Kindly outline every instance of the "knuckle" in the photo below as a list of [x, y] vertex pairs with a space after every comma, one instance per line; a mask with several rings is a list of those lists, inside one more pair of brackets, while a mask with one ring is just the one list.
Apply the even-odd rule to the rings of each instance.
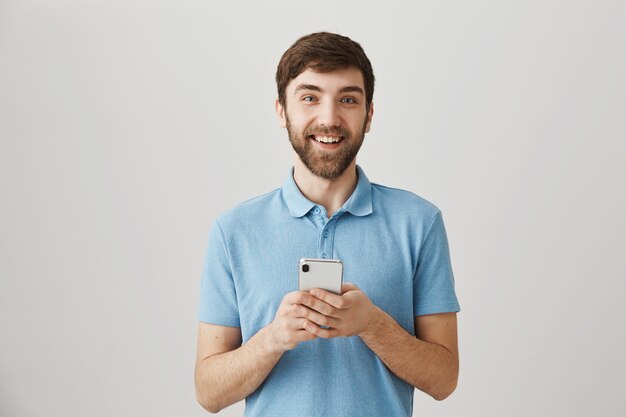
[[280, 320], [284, 318], [287, 314], [287, 313], [286, 309], [281, 307], [282, 308], [279, 308], [276, 314], [276, 319]]
[[332, 335], [329, 330], [324, 329], [324, 330], [319, 331], [321, 332], [320, 336], [323, 338], [331, 338], [332, 336]]
[[287, 296], [285, 296], [285, 301], [289, 303], [298, 303], [300, 302], [300, 298], [302, 294], [302, 291], [294, 291], [292, 292], [287, 294]]

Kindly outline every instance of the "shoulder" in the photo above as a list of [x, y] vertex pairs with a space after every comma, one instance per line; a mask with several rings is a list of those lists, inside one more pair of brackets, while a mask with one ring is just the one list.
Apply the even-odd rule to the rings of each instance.
[[216, 218], [216, 222], [222, 230], [231, 230], [236, 227], [244, 227], [249, 224], [258, 223], [261, 217], [268, 215], [268, 213], [274, 213], [282, 208], [281, 188], [278, 188], [264, 194], [250, 199], [240, 203], [233, 207], [223, 212]]
[[386, 212], [396, 215], [405, 215], [411, 217], [415, 217], [423, 219], [432, 219], [440, 212], [439, 208], [429, 201], [422, 197], [408, 190], [381, 185], [382, 184], [372, 183], [372, 202], [376, 208], [382, 209]]

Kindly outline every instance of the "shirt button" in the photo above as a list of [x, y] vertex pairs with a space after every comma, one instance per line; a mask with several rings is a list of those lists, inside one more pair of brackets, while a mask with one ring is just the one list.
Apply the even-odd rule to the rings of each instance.
[[324, 238], [328, 238], [329, 234], [329, 233], [328, 231], [324, 231], [323, 236]]
[[314, 211], [315, 213], [319, 213], [320, 212], [320, 208], [319, 207], [315, 207]]

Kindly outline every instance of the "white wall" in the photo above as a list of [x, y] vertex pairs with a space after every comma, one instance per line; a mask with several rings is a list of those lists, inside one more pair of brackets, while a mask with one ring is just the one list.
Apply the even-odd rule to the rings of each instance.
[[[410, 189], [438, 205], [444, 211], [462, 311], [459, 315], [461, 371], [457, 392], [441, 404], [416, 391], [415, 416], [624, 416], [623, 382], [626, 320], [624, 316], [626, 207], [626, 4], [622, 1], [578, 1], [318, 2], [269, 2], [151, 1], [3, 0], [0, 11], [0, 416], [198, 416], [207, 414], [195, 403], [193, 380], [198, 294], [203, 251], [211, 219], [236, 203], [280, 186], [291, 162], [291, 149], [273, 114], [274, 72], [281, 53], [301, 35], [320, 30], [338, 31], [361, 43], [372, 61], [377, 78], [374, 124], [358, 159], [370, 178], [378, 183]], [[223, 416], [242, 415], [241, 403], [222, 411]]]

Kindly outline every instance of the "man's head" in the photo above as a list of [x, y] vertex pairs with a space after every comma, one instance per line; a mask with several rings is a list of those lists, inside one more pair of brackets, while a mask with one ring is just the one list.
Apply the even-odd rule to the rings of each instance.
[[373, 99], [375, 79], [370, 61], [361, 46], [356, 42], [344, 36], [327, 32], [318, 32], [301, 37], [283, 54], [277, 68], [276, 79], [279, 101], [282, 106], [286, 106], [285, 95], [285, 90], [290, 81], [307, 69], [322, 73], [328, 73], [340, 69], [351, 67], [359, 69], [363, 77], [365, 90], [366, 110], [370, 107]]
[[[360, 45], [346, 37], [325, 32], [304, 36], [294, 43], [283, 55], [278, 66], [276, 77], [278, 92], [276, 107], [282, 125], [287, 128], [292, 146], [306, 167], [314, 174], [323, 178], [332, 179], [341, 175], [354, 160], [363, 141], [364, 135], [369, 129], [373, 111], [372, 101], [374, 88], [374, 77], [371, 64]], [[321, 142], [337, 142], [333, 144], [326, 144]]]

